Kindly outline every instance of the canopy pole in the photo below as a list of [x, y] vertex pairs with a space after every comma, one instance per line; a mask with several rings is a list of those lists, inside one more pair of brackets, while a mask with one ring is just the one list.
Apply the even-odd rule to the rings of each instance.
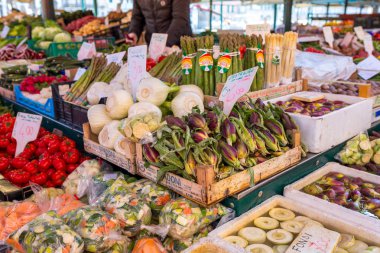
[[94, 15], [97, 16], [98, 15], [98, 11], [97, 0], [93, 0], [94, 10]]
[[209, 7], [209, 29], [211, 33], [212, 30], [212, 5], [213, 1], [211, 0], [210, 0]]
[[275, 4], [273, 5], [274, 9], [274, 13], [273, 28], [274, 33], [276, 31], [276, 27], [277, 15], [277, 4]]
[[326, 6], [326, 17], [329, 17], [329, 13], [330, 3], [329, 1]]
[[81, 5], [82, 11], [85, 11], [86, 10], [85, 1], [86, 0], [81, 0]]
[[42, 16], [44, 20], [48, 19], [53, 20], [55, 20], [55, 14], [54, 5], [54, 1], [52, 0], [42, 0], [41, 2], [42, 12]]
[[348, 2], [348, 0], [345, 0], [344, 7], [344, 14], [347, 14]]
[[223, 0], [221, 0], [220, 3], [220, 29], [223, 30]]
[[293, 0], [284, 0], [284, 19], [285, 31], [291, 31], [291, 24], [292, 10]]

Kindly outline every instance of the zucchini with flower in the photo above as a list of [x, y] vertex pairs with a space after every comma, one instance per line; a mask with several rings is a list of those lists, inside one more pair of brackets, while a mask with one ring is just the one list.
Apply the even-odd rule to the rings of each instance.
[[223, 206], [219, 204], [208, 208], [201, 207], [197, 204], [190, 201], [184, 198], [178, 198], [167, 203], [162, 210], [159, 218], [159, 222], [161, 225], [165, 225], [169, 226], [169, 235], [174, 239], [180, 240], [189, 238], [219, 218], [228, 213], [228, 209]]
[[84, 250], [87, 252], [104, 252], [111, 249], [116, 244], [120, 244], [125, 249], [129, 242], [127, 237], [121, 235], [122, 230], [118, 220], [110, 214], [97, 208], [97, 207], [86, 206], [70, 212], [62, 217], [66, 224], [81, 236], [84, 242]]
[[109, 213], [114, 215], [119, 221], [121, 225], [123, 230], [123, 234], [130, 236], [136, 235], [140, 230], [142, 224], [150, 224], [151, 218], [151, 210], [149, 206], [140, 198], [137, 195], [130, 192], [129, 185], [121, 176], [102, 194], [99, 199], [95, 204], [100, 206]]
[[18, 252], [57, 252], [79, 253], [83, 252], [84, 244], [83, 240], [77, 233], [64, 223], [62, 219], [58, 218], [57, 214], [53, 211], [50, 211], [39, 216], [35, 219], [22, 227], [15, 232], [11, 234], [7, 240], [7, 244], [12, 246]]

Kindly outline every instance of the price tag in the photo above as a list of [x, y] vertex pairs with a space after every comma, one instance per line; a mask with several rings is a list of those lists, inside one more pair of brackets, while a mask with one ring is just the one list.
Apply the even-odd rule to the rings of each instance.
[[149, 47], [149, 53], [150, 57], [156, 61], [163, 53], [165, 49], [168, 36], [168, 34], [157, 33], [153, 33]]
[[363, 79], [367, 80], [372, 77], [376, 75], [380, 72], [380, 62], [377, 58], [372, 55], [371, 55], [362, 61], [357, 65], [358, 73]]
[[298, 100], [306, 102], [313, 102], [324, 98], [325, 96], [323, 94], [310, 92], [306, 92], [304, 93], [296, 94], [292, 96], [292, 99]]
[[80, 49], [79, 48], [78, 57], [77, 55], [78, 60], [81, 60], [90, 58], [96, 55], [96, 50], [95, 43], [91, 43], [83, 42]]
[[344, 47], [348, 47], [353, 40], [354, 36], [352, 33], [348, 32], [345, 36], [340, 44], [340, 45]]
[[258, 68], [259, 67], [255, 67], [250, 69], [237, 73], [228, 77], [227, 81], [223, 88], [219, 97], [219, 101], [223, 101], [223, 111], [225, 115], [229, 115], [233, 107], [237, 100], [249, 91], [253, 80]]
[[28, 64], [28, 69], [32, 70], [30, 71], [38, 72], [39, 71], [41, 66], [37, 64], [30, 64], [29, 66]]
[[75, 81], [79, 80], [79, 79], [86, 71], [86, 69], [84, 68], [78, 68], [78, 69], [75, 75], [73, 80]]
[[331, 49], [332, 47], [333, 49], [333, 44], [334, 38], [333, 33], [331, 27], [327, 26], [326, 26], [324, 27], [323, 28], [323, 32], [325, 40], [329, 45]]
[[374, 50], [373, 42], [372, 37], [370, 34], [366, 34], [364, 37], [364, 47], [366, 52], [370, 55], [372, 55], [372, 53]]
[[114, 62], [120, 65], [123, 65], [123, 60], [122, 62], [124, 55], [125, 57], [126, 51], [121, 52], [112, 54], [106, 56], [107, 61], [107, 65], [113, 62]]
[[336, 246], [340, 239], [340, 234], [334, 231], [329, 230], [320, 226], [314, 225], [307, 225], [299, 234], [293, 241], [286, 251], [288, 253], [312, 253], [333, 252]]
[[261, 35], [263, 39], [263, 43], [265, 43], [265, 35], [270, 33], [270, 25], [268, 24], [251, 24], [246, 26], [246, 33], [247, 35], [251, 35], [254, 34], [258, 36]]
[[10, 30], [11, 29], [7, 26], [4, 26], [2, 31], [0, 35], [1, 38], [6, 38]]
[[146, 68], [147, 52], [147, 48], [146, 44], [141, 46], [131, 47], [128, 50], [128, 60], [127, 64], [128, 76], [128, 82], [131, 86], [132, 92], [134, 99], [136, 98], [136, 94], [137, 88], [141, 79], [146, 75]]
[[364, 41], [364, 37], [366, 33], [364, 32], [366, 31], [364, 31], [362, 26], [356, 26], [358, 27], [354, 27], [354, 29], [355, 33], [360, 40]]
[[17, 144], [15, 156], [19, 155], [24, 149], [28, 142], [32, 141], [36, 139], [39, 131], [42, 120], [42, 116], [33, 114], [30, 114], [18, 112], [17, 115], [14, 127], [12, 134], [12, 137], [16, 139], [17, 140]]

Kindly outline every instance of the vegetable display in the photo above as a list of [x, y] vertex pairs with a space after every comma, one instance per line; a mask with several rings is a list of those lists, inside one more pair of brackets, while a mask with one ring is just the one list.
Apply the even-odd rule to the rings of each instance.
[[380, 217], [380, 185], [378, 185], [364, 181], [360, 178], [355, 178], [347, 176], [341, 173], [331, 172], [313, 183], [303, 188], [303, 191], [306, 193], [328, 201], [333, 203], [359, 212], [366, 215], [379, 219]]
[[217, 108], [200, 114], [196, 109], [191, 114], [182, 118], [171, 116], [165, 118], [167, 124], [158, 129], [156, 136], [157, 140], [153, 143], [143, 145], [143, 156], [148, 163], [159, 167], [158, 179], [161, 179], [169, 171], [181, 175], [186, 178], [192, 180], [196, 179], [195, 167], [199, 165], [213, 166], [217, 180], [223, 179], [241, 170], [250, 169], [257, 164], [279, 155], [288, 150], [291, 144], [291, 131], [298, 129], [288, 114], [274, 104], [265, 105], [259, 100], [248, 102], [243, 102], [236, 104], [230, 116], [226, 116]]
[[263, 37], [252, 34], [253, 35], [245, 37], [246, 52], [244, 55], [243, 65], [244, 69], [249, 69], [253, 67], [257, 66], [258, 68], [256, 75], [251, 86], [251, 91], [255, 91], [260, 90], [264, 88], [264, 67], [263, 42]]
[[10, 114], [5, 114], [0, 117], [0, 150], [1, 154], [0, 163], [0, 171], [8, 181], [22, 188], [32, 182], [45, 187], [57, 187], [61, 186], [65, 179], [78, 165], [82, 161], [86, 159], [76, 148], [76, 143], [65, 137], [62, 138], [50, 133], [41, 127], [37, 139], [27, 144], [23, 152], [19, 156], [14, 157], [16, 149], [16, 140], [11, 137], [15, 120]]
[[151, 220], [151, 210], [149, 206], [140, 199], [137, 195], [130, 193], [129, 189], [129, 185], [124, 179], [119, 177], [103, 194], [95, 204], [102, 206], [103, 209], [112, 214], [119, 220], [124, 234], [128, 236], [136, 235], [139, 231], [142, 224], [149, 224]]
[[220, 217], [227, 214], [228, 210], [223, 206], [218, 204], [213, 207], [208, 208], [200, 207], [196, 204], [184, 198], [179, 198], [171, 201], [165, 205], [161, 212], [159, 219], [160, 225], [169, 225], [169, 234], [172, 238], [180, 240], [186, 239], [191, 237], [198, 232], [203, 228], [207, 226]]
[[380, 94], [380, 83], [375, 81], [355, 80], [348, 80], [348, 84], [346, 81], [337, 81], [331, 84], [324, 84], [319, 87], [313, 86], [309, 86], [309, 91], [314, 91], [326, 93], [339, 94], [353, 96], [359, 96], [359, 87], [356, 83], [369, 83], [371, 86], [371, 90], [372, 96], [374, 96]]
[[[301, 216], [288, 209], [280, 207], [273, 207], [268, 213], [253, 220], [252, 225], [241, 228], [236, 234], [232, 234], [223, 238], [226, 241], [240, 247], [245, 249], [247, 252], [278, 253], [286, 252], [293, 241], [305, 226], [314, 227], [323, 227], [323, 225], [317, 221], [305, 216]], [[334, 252], [339, 253], [361, 253], [377, 252], [380, 248], [375, 246], [370, 247], [362, 241], [358, 240], [353, 236], [348, 234], [340, 234], [340, 242], [334, 247]]]
[[195, 38], [195, 42], [197, 50], [196, 61], [194, 68], [195, 68], [195, 84], [201, 88], [204, 94], [209, 95], [214, 95], [215, 89], [215, 72], [213, 71], [214, 65], [214, 61], [212, 55], [212, 49], [214, 42], [213, 36], [204, 36]]
[[19, 252], [63, 252], [78, 253], [83, 252], [84, 243], [81, 237], [68, 226], [58, 217], [54, 211], [50, 211], [39, 216], [10, 235], [9, 239], [7, 239], [7, 243], [11, 245]]
[[313, 117], [319, 117], [329, 113], [343, 108], [349, 105], [343, 101], [335, 100], [337, 101], [332, 101], [325, 99], [321, 99], [314, 102], [306, 102], [294, 99], [287, 101], [279, 101], [275, 103], [286, 111], [286, 112], [300, 114]]
[[[127, 238], [121, 235], [121, 226], [117, 219], [111, 215], [95, 207], [86, 206], [72, 211], [62, 217], [63, 221], [71, 228], [81, 236], [84, 242], [84, 250], [87, 252], [106, 252], [114, 247], [127, 248], [128, 242], [129, 242]], [[112, 250], [111, 252], [118, 252], [122, 253], [122, 251], [116, 251]]]
[[8, 44], [8, 45], [1, 48], [0, 51], [0, 60], [2, 61], [6, 61], [18, 59], [40, 59], [44, 58], [44, 54], [42, 53], [38, 53], [30, 49], [25, 45], [20, 46], [22, 47], [17, 48], [16, 45], [12, 44]]

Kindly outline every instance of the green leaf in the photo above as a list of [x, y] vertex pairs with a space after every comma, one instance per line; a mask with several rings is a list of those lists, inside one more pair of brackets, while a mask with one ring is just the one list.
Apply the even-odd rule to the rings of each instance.
[[157, 173], [157, 182], [159, 182], [163, 179], [167, 172], [177, 172], [179, 170], [178, 167], [171, 165], [167, 165], [169, 166], [165, 166], [161, 167]]

